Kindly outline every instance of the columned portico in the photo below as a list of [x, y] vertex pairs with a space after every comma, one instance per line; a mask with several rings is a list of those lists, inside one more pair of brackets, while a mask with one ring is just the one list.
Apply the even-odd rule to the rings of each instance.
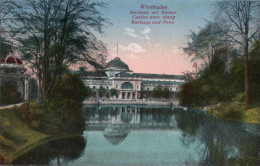
[[26, 74], [26, 70], [24, 66], [23, 67], [23, 63], [19, 58], [11, 56], [7, 56], [7, 57], [2, 58], [0, 62], [0, 86], [2, 86], [4, 82], [5, 83], [10, 83], [8, 82], [14, 83], [17, 87], [18, 92], [20, 93], [21, 97], [22, 100], [27, 101], [29, 98], [29, 75]]
[[[185, 80], [185, 76], [181, 75], [173, 75], [159, 74], [137, 73], [133, 73], [129, 68], [127, 64], [123, 62], [120, 58], [117, 57], [106, 64], [105, 73], [92, 73], [92, 76], [87, 76], [83, 77], [85, 84], [96, 90], [97, 89], [103, 87], [108, 90], [113, 90], [112, 97], [110, 93], [110, 99], [121, 100], [136, 100], [141, 99], [145, 95], [141, 95], [141, 93], [146, 94], [146, 93], [150, 94], [154, 89], [158, 87], [163, 88], [168, 88], [172, 92], [176, 92], [178, 86], [182, 84]], [[116, 96], [115, 94], [116, 91]]]
[[134, 91], [120, 91], [119, 94], [119, 99], [122, 100], [136, 100], [137, 98], [137, 93]]

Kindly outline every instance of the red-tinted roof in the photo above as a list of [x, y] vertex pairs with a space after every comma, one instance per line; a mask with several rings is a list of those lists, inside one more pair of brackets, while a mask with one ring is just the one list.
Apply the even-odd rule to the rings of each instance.
[[7, 56], [7, 57], [2, 58], [0, 62], [0, 63], [15, 64], [23, 64], [23, 63], [19, 58], [11, 56]]

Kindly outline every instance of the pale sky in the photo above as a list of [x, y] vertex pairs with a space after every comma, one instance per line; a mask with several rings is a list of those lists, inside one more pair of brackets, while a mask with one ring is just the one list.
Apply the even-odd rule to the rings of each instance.
[[[131, 0], [107, 0], [108, 8], [102, 11], [105, 17], [109, 19], [113, 26], [110, 26], [105, 29], [105, 35], [99, 37], [105, 44], [106, 42], [109, 55], [108, 60], [113, 59], [117, 54], [117, 41], [119, 46], [118, 56], [129, 66], [130, 70], [140, 73], [177, 74], [182, 74], [182, 72], [194, 70], [187, 55], [185, 55], [181, 48], [186, 46], [187, 40], [187, 35], [189, 35], [191, 30], [196, 31], [205, 25], [205, 19], [209, 20], [214, 7], [211, 3], [213, 2], [209, 0]], [[153, 9], [141, 9], [141, 4], [151, 6], [153, 5], [158, 6], [162, 5], [168, 7], [167, 11], [174, 11], [176, 12], [174, 21], [174, 24], [147, 25], [141, 24], [131, 24], [133, 14], [129, 14], [131, 10], [136, 11], [149, 11], [151, 14], [143, 16], [152, 16], [151, 11], [157, 11], [161, 12], [161, 10]], [[161, 14], [157, 15], [160, 16], [164, 16]]]

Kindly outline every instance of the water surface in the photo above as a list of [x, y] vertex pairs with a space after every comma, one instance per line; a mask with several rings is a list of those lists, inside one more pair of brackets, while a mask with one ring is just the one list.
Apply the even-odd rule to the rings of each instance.
[[[197, 110], [188, 110], [165, 108], [151, 108], [136, 106], [98, 106], [100, 107], [85, 108], [84, 115], [86, 119], [86, 129], [81, 137], [67, 139], [50, 142], [37, 148], [18, 158], [13, 164], [59, 165], [247, 165], [259, 165], [260, 145], [259, 125], [246, 124], [229, 121], [225, 121], [215, 118]], [[112, 128], [118, 135], [105, 136], [103, 135]], [[119, 135], [122, 131], [127, 134]]]

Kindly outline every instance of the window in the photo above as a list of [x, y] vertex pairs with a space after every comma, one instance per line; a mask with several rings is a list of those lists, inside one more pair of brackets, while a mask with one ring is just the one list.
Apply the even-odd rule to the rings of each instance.
[[133, 85], [129, 82], [126, 82], [122, 84], [122, 89], [133, 89]]
[[94, 89], [97, 87], [93, 86], [93, 90]]

